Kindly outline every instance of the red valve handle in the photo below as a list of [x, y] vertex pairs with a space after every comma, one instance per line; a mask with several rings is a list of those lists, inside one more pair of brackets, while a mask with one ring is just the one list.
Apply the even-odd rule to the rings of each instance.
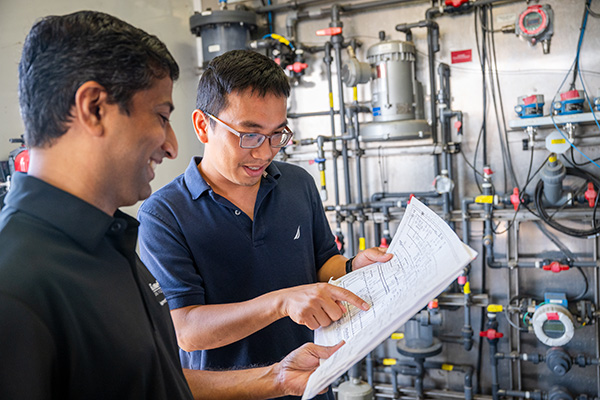
[[557, 261], [554, 261], [547, 265], [544, 265], [542, 268], [547, 271], [551, 271], [554, 273], [560, 273], [558, 272], [569, 270], [569, 266], [561, 264]]
[[332, 36], [339, 35], [343, 32], [341, 27], [331, 27], [329, 28], [321, 29], [316, 32], [317, 37], [318, 36]]
[[588, 188], [585, 193], [584, 196], [587, 201], [588, 201], [589, 205], [590, 208], [594, 208], [595, 204], [595, 201], [598, 194], [596, 190], [594, 190], [594, 186], [592, 182], [588, 182]]
[[458, 7], [463, 4], [468, 2], [470, 0], [446, 0], [445, 3], [446, 6], [452, 5], [454, 7]]
[[295, 62], [292, 64], [287, 66], [287, 69], [297, 73], [299, 73], [301, 72], [308, 67], [308, 64], [299, 62]]
[[514, 206], [514, 210], [517, 211], [520, 203], [519, 189], [516, 186], [513, 190], [513, 193], [510, 197], [510, 201], [513, 205]]
[[481, 337], [485, 337], [490, 340], [502, 338], [503, 336], [503, 334], [499, 332], [498, 332], [494, 329], [488, 329], [488, 330], [480, 332], [479, 335]]

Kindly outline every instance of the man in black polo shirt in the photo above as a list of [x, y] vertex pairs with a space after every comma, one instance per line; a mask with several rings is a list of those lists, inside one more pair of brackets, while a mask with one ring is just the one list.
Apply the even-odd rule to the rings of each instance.
[[337, 349], [306, 345], [272, 366], [248, 370], [221, 372], [181, 370], [176, 339], [162, 290], [135, 254], [138, 222], [117, 209], [149, 196], [155, 167], [164, 157], [175, 158], [178, 144], [168, 119], [172, 111], [172, 88], [180, 69], [162, 41], [105, 13], [81, 12], [68, 15], [47, 17], [36, 23], [26, 39], [19, 68], [20, 107], [26, 128], [26, 141], [31, 151], [30, 173], [16, 175], [0, 217], [0, 358], [0, 399], [141, 399], [242, 398], [263, 398], [302, 393], [309, 374], [317, 367], [319, 358], [326, 358]]

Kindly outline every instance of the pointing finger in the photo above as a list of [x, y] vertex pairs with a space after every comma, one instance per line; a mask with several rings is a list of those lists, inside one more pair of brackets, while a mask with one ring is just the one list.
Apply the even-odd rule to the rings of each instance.
[[349, 290], [331, 285], [331, 289], [332, 291], [333, 297], [336, 301], [338, 300], [345, 301], [365, 311], [370, 308], [369, 304], [359, 297], [350, 291]]

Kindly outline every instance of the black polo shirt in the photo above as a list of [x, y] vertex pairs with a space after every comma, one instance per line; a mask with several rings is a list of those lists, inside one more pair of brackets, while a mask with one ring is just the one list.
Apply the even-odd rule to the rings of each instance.
[[11, 190], [5, 200], [6, 205], [0, 214], [0, 338], [0, 399], [192, 399], [191, 393], [181, 369], [175, 335], [165, 298], [160, 287], [135, 254], [138, 221], [119, 211], [112, 217], [80, 199], [42, 181], [24, 174], [18, 174], [13, 178]]

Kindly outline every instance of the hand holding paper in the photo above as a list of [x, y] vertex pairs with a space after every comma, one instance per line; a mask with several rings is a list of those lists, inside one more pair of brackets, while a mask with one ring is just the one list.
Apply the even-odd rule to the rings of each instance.
[[474, 250], [462, 243], [446, 222], [414, 197], [408, 207], [388, 250], [395, 256], [387, 263], [377, 263], [353, 272], [331, 283], [350, 290], [370, 304], [371, 308], [366, 312], [348, 304], [348, 311], [341, 319], [324, 328], [315, 331], [315, 343], [331, 346], [345, 339], [346, 344], [321, 364], [309, 379], [306, 389], [302, 398], [309, 399], [313, 397], [372, 350], [446, 288], [461, 272], [464, 267], [478, 255]]

